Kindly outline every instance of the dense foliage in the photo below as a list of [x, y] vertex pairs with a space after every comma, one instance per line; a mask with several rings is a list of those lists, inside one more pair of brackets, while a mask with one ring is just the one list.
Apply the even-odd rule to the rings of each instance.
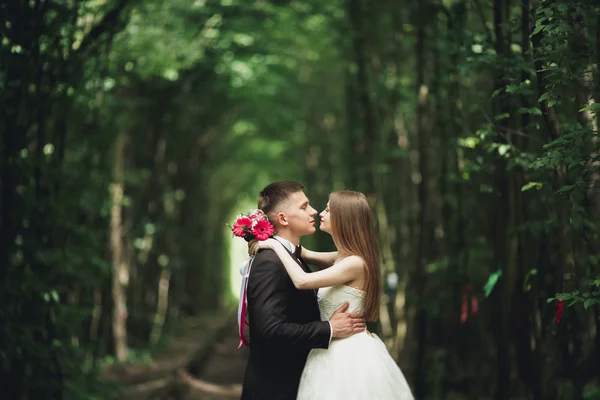
[[[377, 328], [404, 370], [419, 399], [528, 398], [539, 400], [597, 398], [600, 375], [600, 180], [598, 142], [600, 79], [600, 8], [595, 0], [416, 0], [401, 2], [357, 0], [286, 1], [198, 0], [17, 0], [0, 3], [0, 274], [1, 386], [10, 398], [70, 398], [102, 390], [95, 380], [101, 363], [113, 357], [122, 363], [135, 357], [135, 349], [153, 348], [183, 317], [223, 308], [230, 300], [226, 221], [270, 180], [295, 178], [303, 182], [316, 209], [324, 207], [329, 191], [346, 187], [367, 193], [376, 211], [382, 249], [387, 311]], [[306, 242], [316, 248], [330, 249], [331, 241], [320, 233]]]

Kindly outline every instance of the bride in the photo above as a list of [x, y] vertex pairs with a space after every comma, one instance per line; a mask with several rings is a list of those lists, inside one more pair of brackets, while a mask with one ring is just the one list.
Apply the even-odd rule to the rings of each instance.
[[[336, 310], [345, 303], [349, 303], [348, 312], [362, 312], [368, 321], [376, 321], [378, 317], [380, 290], [379, 254], [376, 239], [373, 215], [366, 198], [362, 193], [350, 191], [339, 191], [331, 193], [326, 209], [321, 214], [320, 229], [332, 235], [337, 252], [320, 253], [302, 249], [302, 259], [324, 269], [307, 274], [278, 240], [272, 239], [255, 243], [253, 250], [271, 248], [278, 256], [297, 289], [319, 289], [318, 300], [321, 321], [327, 321]], [[380, 339], [374, 334], [366, 331], [343, 339], [334, 339], [328, 349], [314, 349], [310, 352], [301, 378], [297, 399], [343, 399], [412, 400], [413, 396], [405, 378]]]

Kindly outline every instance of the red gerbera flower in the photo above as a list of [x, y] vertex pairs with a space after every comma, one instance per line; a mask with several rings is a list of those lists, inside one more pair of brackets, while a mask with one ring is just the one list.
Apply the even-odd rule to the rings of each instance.
[[265, 220], [258, 220], [256, 223], [252, 232], [255, 238], [261, 241], [267, 240], [274, 232], [274, 228], [272, 224]]
[[247, 232], [249, 232], [252, 227], [252, 221], [250, 218], [243, 216], [244, 217], [239, 217], [235, 222], [233, 226], [232, 230], [235, 236], [239, 237], [243, 237]]

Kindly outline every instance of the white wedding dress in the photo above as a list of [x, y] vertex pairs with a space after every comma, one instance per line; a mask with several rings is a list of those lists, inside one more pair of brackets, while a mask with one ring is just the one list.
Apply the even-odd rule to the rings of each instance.
[[[413, 400], [413, 396], [406, 380], [401, 371], [388, 352], [384, 344], [375, 334], [364, 332], [344, 339], [333, 339], [328, 349], [313, 349], [309, 355], [301, 378], [297, 400]], [[319, 289], [318, 300], [321, 320], [327, 321], [335, 311], [347, 301], [349, 302], [348, 312], [363, 312], [365, 292], [345, 285], [338, 286]]]

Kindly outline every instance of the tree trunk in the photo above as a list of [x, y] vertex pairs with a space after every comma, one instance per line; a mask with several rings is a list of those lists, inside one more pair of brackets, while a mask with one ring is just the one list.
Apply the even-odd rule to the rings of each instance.
[[428, 5], [424, 0], [419, 2], [416, 9], [417, 33], [415, 52], [416, 56], [416, 89], [417, 103], [416, 114], [418, 149], [419, 156], [418, 163], [420, 178], [418, 185], [418, 197], [419, 209], [417, 218], [418, 234], [415, 269], [413, 276], [412, 288], [415, 292], [412, 306], [415, 310], [415, 336], [411, 339], [415, 340], [416, 353], [413, 362], [415, 366], [415, 397], [421, 399], [426, 398], [428, 390], [426, 360], [428, 313], [425, 292], [427, 285], [427, 277], [426, 270], [431, 237], [429, 215], [430, 200], [429, 189], [429, 127], [427, 122], [429, 107], [429, 89], [426, 79], [425, 73], [428, 61], [426, 44], [427, 38], [426, 29], [429, 21], [426, 16], [429, 9]]
[[[593, 220], [600, 220], [600, 172], [597, 171], [600, 165], [600, 161], [593, 161], [587, 166], [590, 170], [588, 174], [588, 189], [586, 194], [588, 206], [587, 209]], [[596, 104], [600, 103], [600, 14], [596, 23], [596, 41], [595, 45], [596, 51], [596, 55], [595, 59], [597, 68], [596, 76], [593, 80], [592, 67], [590, 64], [590, 69], [584, 77], [584, 82], [588, 90], [590, 90], [589, 99], [582, 99], [581, 103]], [[599, 132], [598, 129], [600, 125], [600, 112], [596, 112], [595, 117], [588, 114], [586, 116], [589, 120], [594, 136], [592, 139], [592, 148], [597, 150], [599, 141], [598, 136]], [[592, 160], [598, 157], [600, 153], [594, 151], [591, 155]], [[595, 91], [592, 92], [594, 80], [596, 85]], [[600, 336], [600, 322], [598, 322], [598, 331]], [[587, 29], [585, 33], [587, 37]]]
[[[565, 291], [569, 292], [574, 290], [576, 285], [572, 231], [570, 223], [570, 201], [563, 195], [555, 195], [555, 208], [558, 231], [558, 257], [556, 270], [551, 275], [556, 276], [557, 282], [553, 282], [554, 292]], [[562, 129], [555, 110], [549, 106], [548, 100], [544, 99], [539, 103], [542, 113], [547, 142], [562, 137]], [[554, 192], [568, 184], [567, 168], [563, 159], [558, 164], [552, 178]], [[546, 93], [546, 87], [544, 65], [542, 59], [536, 58], [535, 66], [537, 81], [538, 96], [540, 97]], [[538, 32], [531, 37], [534, 51], [541, 47], [543, 32]], [[550, 385], [556, 385], [556, 371], [544, 371], [542, 375]], [[568, 346], [563, 338], [565, 337], [564, 327], [569, 314], [559, 327], [563, 350]], [[556, 391], [551, 388], [546, 388], [544, 399], [556, 398]], [[541, 353], [546, 357], [553, 350], [547, 340]], [[547, 368], [556, 368], [548, 364]], [[568, 360], [561, 361], [568, 364]], [[565, 365], [566, 370], [570, 368]], [[568, 351], [563, 351], [564, 355]]]
[[161, 337], [168, 309], [169, 291], [169, 287], [171, 275], [171, 270], [167, 267], [163, 267], [161, 273], [158, 288], [158, 299], [156, 312], [149, 342], [151, 347], [155, 345]]
[[[541, 385], [540, 371], [543, 360], [540, 358], [538, 338], [536, 334], [536, 317], [538, 313], [537, 300], [540, 296], [536, 282], [539, 271], [533, 275], [536, 252], [526, 247], [526, 244], [537, 240], [534, 236], [525, 232], [518, 234], [519, 272], [518, 282], [529, 282], [530, 289], [517, 291], [512, 314], [517, 316], [515, 336], [516, 355], [520, 378], [531, 391], [533, 400], [544, 400]], [[530, 43], [531, 25], [531, 13], [529, 0], [522, 0], [521, 5], [521, 48], [523, 60], [529, 64], [532, 60]], [[516, 137], [515, 143], [518, 149], [525, 152], [529, 152], [529, 139], [524, 133], [528, 131], [530, 120], [530, 113], [522, 113], [519, 130], [522, 134]], [[519, 223], [527, 223], [526, 203], [523, 199], [529, 199], [518, 189], [524, 185], [523, 172], [519, 167], [519, 176], [516, 186], [519, 202], [517, 206]], [[528, 69], [523, 68], [521, 72], [521, 83], [533, 79]], [[528, 95], [520, 95], [521, 107], [527, 109], [531, 107]]]
[[[590, 193], [587, 196], [594, 195], [591, 207], [590, 214], [596, 221], [600, 220], [600, 173], [596, 171], [591, 174], [589, 188]], [[600, 13], [596, 21], [596, 32], [595, 51], [597, 71], [595, 80], [596, 84], [596, 90], [594, 95], [595, 103], [600, 103]], [[600, 306], [596, 305], [594, 308], [596, 335], [595, 341], [596, 377], [600, 379]], [[598, 137], [599, 133], [598, 128], [600, 125], [600, 112], [596, 112], [596, 128], [595, 135], [593, 139], [593, 145], [596, 149], [599, 141]], [[592, 164], [597, 167], [600, 163], [598, 160]], [[596, 152], [593, 156], [597, 157], [600, 153]]]
[[126, 260], [126, 252], [124, 246], [124, 234], [122, 212], [122, 204], [124, 192], [124, 167], [126, 138], [125, 134], [121, 133], [116, 137], [114, 152], [114, 180], [110, 187], [110, 192], [112, 204], [111, 209], [110, 232], [110, 247], [112, 259], [112, 294], [114, 306], [113, 308], [112, 325], [115, 349], [115, 355], [119, 361], [124, 361], [128, 358], [127, 330], [126, 326], [127, 316], [126, 290], [129, 280], [129, 266]]
[[364, 18], [365, 8], [362, 0], [347, 0], [347, 11], [350, 23], [352, 35], [352, 44], [354, 59], [356, 66], [356, 93], [359, 106], [360, 124], [362, 128], [360, 140], [356, 142], [354, 150], [362, 164], [354, 167], [358, 169], [358, 190], [363, 191], [369, 198], [375, 193], [373, 178], [373, 171], [376, 170], [374, 163], [376, 162], [376, 150], [378, 146], [377, 131], [378, 127], [373, 104], [369, 93], [370, 89], [368, 66], [368, 49], [366, 43], [367, 34], [365, 28]]
[[[510, 342], [511, 336], [509, 330], [510, 313], [515, 282], [515, 265], [514, 242], [509, 242], [507, 237], [510, 224], [514, 223], [514, 184], [508, 175], [506, 162], [503, 157], [496, 154], [494, 164], [495, 195], [498, 203], [496, 207], [492, 236], [494, 255], [494, 271], [500, 270], [504, 273], [493, 295], [493, 300], [496, 317], [494, 319], [493, 335], [496, 346], [496, 379], [493, 398], [497, 400], [504, 400], [509, 398], [510, 392], [510, 377], [511, 373], [510, 356], [511, 350]], [[509, 21], [509, 1], [494, 0], [493, 5], [494, 28], [496, 56], [501, 61], [507, 62], [510, 56]], [[494, 115], [504, 115], [511, 111], [505, 94], [506, 82], [503, 69], [496, 71], [494, 90], [500, 94], [497, 98], [494, 111]], [[509, 118], [504, 118], [495, 126], [497, 143], [504, 144], [510, 141], [509, 130]]]

